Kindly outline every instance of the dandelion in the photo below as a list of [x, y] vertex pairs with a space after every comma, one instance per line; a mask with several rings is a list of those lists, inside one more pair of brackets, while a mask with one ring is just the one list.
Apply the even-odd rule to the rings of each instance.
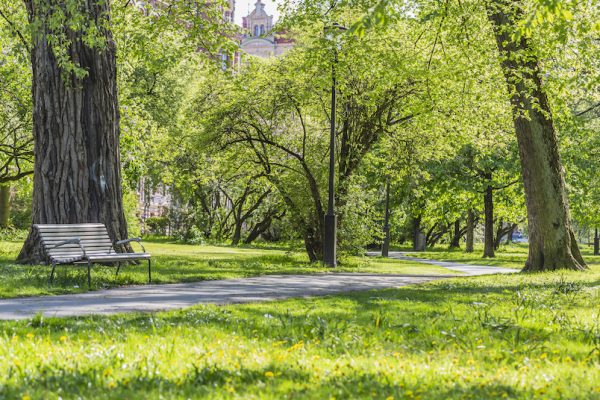
[[31, 397], [27, 394], [26, 394], [22, 396], [22, 400], [31, 400]]
[[34, 334], [30, 332], [31, 333], [27, 333], [26, 337], [29, 339], [31, 339], [35, 336]]
[[273, 378], [274, 377], [274, 373], [272, 371], [268, 371], [264, 373], [265, 377], [269, 378]]
[[304, 347], [304, 344], [302, 340], [300, 341], [289, 348], [288, 351], [292, 351], [296, 350], [301, 349]]
[[61, 342], [65, 342], [67, 340], [67, 336], [63, 335], [62, 336], [61, 335], [59, 339]]
[[547, 353], [544, 353], [540, 355], [540, 359], [542, 359], [542, 360], [547, 358]]

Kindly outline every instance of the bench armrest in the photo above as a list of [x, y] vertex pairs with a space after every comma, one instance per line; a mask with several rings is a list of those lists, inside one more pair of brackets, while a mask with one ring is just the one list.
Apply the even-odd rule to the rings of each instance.
[[71, 238], [58, 243], [47, 249], [55, 249], [64, 245], [71, 244], [76, 244], [79, 246], [83, 253], [83, 257], [87, 257], [86, 252], [84, 247], [81, 243], [81, 239], [79, 238]]
[[141, 242], [141, 238], [137, 237], [135, 238], [130, 238], [118, 241], [113, 245], [117, 246], [127, 244], [133, 242], [138, 242], [141, 247], [143, 252], [145, 253], [146, 251], [144, 247]]

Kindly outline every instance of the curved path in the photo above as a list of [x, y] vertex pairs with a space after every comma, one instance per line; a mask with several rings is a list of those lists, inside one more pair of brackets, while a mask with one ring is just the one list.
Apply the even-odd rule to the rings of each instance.
[[[493, 274], [502, 273], [516, 273], [521, 270], [502, 267], [480, 265], [476, 265], [453, 262], [433, 260], [429, 259], [415, 257], [405, 252], [390, 251], [388, 255], [391, 258], [410, 261], [414, 261], [446, 268], [450, 270], [460, 272], [472, 276]], [[381, 254], [378, 252], [369, 252], [368, 255], [373, 256], [377, 256]]]
[[[48, 317], [57, 317], [78, 316], [95, 314], [102, 315], [130, 312], [151, 312], [178, 309], [199, 304], [231, 304], [273, 300], [298, 297], [318, 296], [345, 292], [392, 288], [456, 276], [457, 275], [436, 275], [418, 276], [379, 274], [347, 273], [333, 273], [329, 274], [297, 275], [271, 275], [249, 278], [174, 284], [150, 285], [125, 287], [79, 294], [20, 298], [0, 300], [0, 320], [26, 319], [40, 313]], [[462, 265], [408, 257], [401, 253], [392, 252], [390, 257], [437, 265], [468, 275], [515, 272], [505, 268]]]

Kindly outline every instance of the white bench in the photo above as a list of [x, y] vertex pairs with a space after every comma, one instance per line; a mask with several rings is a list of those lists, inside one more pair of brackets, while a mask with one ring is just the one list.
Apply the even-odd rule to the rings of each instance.
[[[151, 255], [145, 251], [140, 238], [132, 238], [118, 241], [113, 244], [109, 236], [105, 225], [100, 223], [87, 223], [83, 224], [33, 224], [41, 241], [47, 260], [52, 266], [50, 281], [52, 283], [56, 266], [60, 264], [87, 264], [87, 270], [88, 286], [91, 287], [91, 263], [117, 263], [117, 276], [122, 262], [142, 260], [148, 260], [148, 282], [151, 283]], [[132, 242], [138, 242], [142, 249], [142, 253], [117, 253], [115, 247], [122, 246]]]

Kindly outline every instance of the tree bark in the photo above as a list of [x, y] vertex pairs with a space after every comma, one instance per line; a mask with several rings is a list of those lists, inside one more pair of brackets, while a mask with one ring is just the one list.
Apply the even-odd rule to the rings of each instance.
[[[34, 185], [32, 211], [33, 224], [48, 223], [64, 224], [100, 222], [105, 224], [112, 240], [127, 238], [127, 227], [123, 211], [119, 143], [119, 112], [117, 96], [115, 44], [108, 29], [109, 2], [80, 2], [80, 8], [91, 21], [96, 21], [100, 33], [107, 43], [103, 48], [92, 48], [84, 43], [82, 32], [74, 32], [65, 27], [60, 28], [62, 32], [53, 32], [44, 10], [63, 7], [64, 3], [58, 0], [43, 0], [41, 9], [37, 1], [25, 0], [31, 21], [40, 26], [31, 51], [33, 74], [32, 89], [35, 148]], [[67, 52], [87, 73], [85, 77], [79, 77], [61, 68], [50, 44], [54, 34], [64, 34], [72, 40]], [[32, 228], [18, 258], [23, 262], [41, 262], [40, 244]]]
[[523, 271], [529, 272], [562, 269], [585, 270], [587, 267], [581, 255], [572, 230], [562, 167], [558, 149], [557, 139], [551, 111], [542, 83], [539, 62], [527, 38], [523, 36], [515, 39], [514, 34], [518, 32], [518, 21], [522, 15], [522, 3], [518, 0], [497, 0], [488, 4], [488, 15], [493, 25], [498, 48], [502, 59], [501, 65], [507, 84], [513, 111], [513, 119], [519, 149], [528, 215], [529, 241], [529, 254]]
[[600, 238], [598, 230], [598, 228], [595, 228], [594, 233], [594, 241], [593, 245], [594, 249], [594, 255], [600, 255]]
[[454, 222], [454, 226], [452, 239], [450, 244], [450, 248], [459, 248], [460, 246], [461, 233], [460, 224], [460, 219], [458, 219]]
[[513, 235], [517, 225], [516, 224], [512, 224], [508, 233], [507, 232], [507, 236], [505, 244], [508, 245], [512, 243], [513, 239]]
[[7, 228], [9, 224], [10, 210], [10, 186], [6, 185], [0, 185], [0, 228]]
[[484, 249], [483, 258], [495, 258], [494, 239], [494, 212], [493, 193], [493, 189], [489, 183], [485, 190], [484, 195]]
[[421, 229], [421, 216], [413, 217], [413, 251], [424, 251], [426, 246], [425, 247], [425, 242], [426, 242], [423, 238], [423, 233]]
[[467, 220], [466, 243], [465, 248], [465, 252], [470, 253], [474, 252], [474, 240], [475, 220], [475, 216], [473, 210], [469, 209], [468, 211]]
[[243, 222], [239, 219], [235, 221], [235, 228], [232, 237], [232, 246], [237, 246], [239, 243], [241, 239], [242, 223]]

